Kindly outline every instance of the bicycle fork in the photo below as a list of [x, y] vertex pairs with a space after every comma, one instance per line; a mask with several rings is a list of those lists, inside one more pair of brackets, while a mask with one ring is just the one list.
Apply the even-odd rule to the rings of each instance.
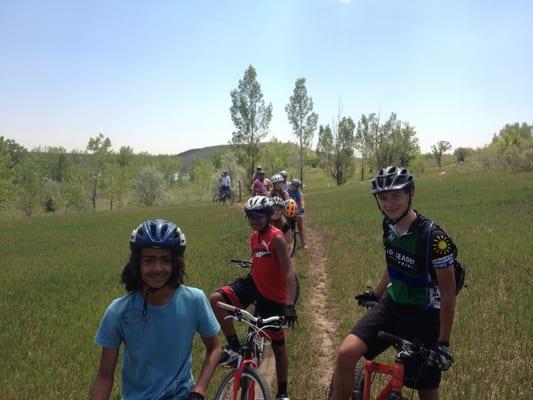
[[245, 359], [241, 364], [235, 372], [233, 382], [233, 400], [238, 400], [237, 397], [239, 388], [247, 392], [246, 398], [248, 397], [248, 393], [249, 389], [253, 395], [255, 389], [253, 380], [250, 386], [248, 387], [241, 388], [242, 380], [242, 375], [247, 366], [249, 365], [254, 368], [258, 367], [253, 359]]

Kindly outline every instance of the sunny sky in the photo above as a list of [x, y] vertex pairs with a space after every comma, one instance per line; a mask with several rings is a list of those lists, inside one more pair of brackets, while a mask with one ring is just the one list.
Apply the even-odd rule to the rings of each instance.
[[0, 135], [14, 140], [30, 149], [36, 146], [62, 146], [68, 150], [85, 148], [89, 138], [101, 132], [112, 140], [114, 150], [127, 144], [137, 151], [174, 154], [194, 148], [229, 143], [234, 128], [230, 116], [230, 94], [250, 64], [256, 68], [265, 100], [274, 104], [269, 137], [295, 141], [284, 109], [298, 77], [306, 77], [308, 93], [312, 96], [320, 124], [330, 123], [339, 114], [358, 120], [361, 114], [375, 112], [386, 118], [392, 111], [415, 127], [423, 152], [440, 140], [447, 140], [455, 147], [482, 147], [506, 122], [533, 122], [533, 2], [529, 0], [418, 0], [255, 0], [100, 0], [84, 1], [0, 0]]

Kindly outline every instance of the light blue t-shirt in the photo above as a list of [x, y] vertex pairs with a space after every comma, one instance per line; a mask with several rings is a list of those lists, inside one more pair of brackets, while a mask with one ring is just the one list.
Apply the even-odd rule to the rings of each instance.
[[143, 316], [144, 299], [139, 291], [114, 300], [107, 309], [100, 324], [94, 342], [105, 348], [117, 348], [124, 342], [122, 374], [122, 398], [127, 399], [186, 399], [194, 384], [191, 370], [192, 362], [192, 346], [193, 336], [197, 332], [204, 337], [216, 336], [220, 328], [205, 294], [199, 289], [181, 285], [176, 290], [170, 301], [163, 305], [148, 305], [147, 315]]

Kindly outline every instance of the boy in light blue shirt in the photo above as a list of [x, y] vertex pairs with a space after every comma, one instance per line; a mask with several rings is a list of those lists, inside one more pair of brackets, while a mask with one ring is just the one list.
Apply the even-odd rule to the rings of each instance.
[[[129, 294], [113, 301], [106, 311], [96, 334], [95, 343], [102, 346], [102, 356], [92, 395], [93, 399], [108, 399], [113, 385], [113, 377], [120, 346], [124, 342], [122, 373], [122, 398], [127, 399], [152, 399], [203, 400], [206, 388], [220, 358], [221, 349], [216, 336], [220, 328], [205, 295], [201, 290], [183, 285], [185, 237], [179, 227], [164, 220], [148, 220], [134, 230], [130, 238], [131, 256], [122, 273], [122, 280]], [[192, 342], [195, 332], [200, 333], [206, 352], [199, 378], [195, 384], [192, 375]]]

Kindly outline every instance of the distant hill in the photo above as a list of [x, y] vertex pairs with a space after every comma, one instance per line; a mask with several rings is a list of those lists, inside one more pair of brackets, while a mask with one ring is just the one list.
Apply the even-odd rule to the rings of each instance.
[[210, 159], [215, 152], [219, 151], [224, 152], [230, 149], [230, 145], [218, 145], [216, 146], [211, 146], [200, 148], [188, 150], [184, 152], [178, 154], [179, 159], [181, 160], [182, 166], [186, 168], [191, 165], [194, 160], [201, 159]]

